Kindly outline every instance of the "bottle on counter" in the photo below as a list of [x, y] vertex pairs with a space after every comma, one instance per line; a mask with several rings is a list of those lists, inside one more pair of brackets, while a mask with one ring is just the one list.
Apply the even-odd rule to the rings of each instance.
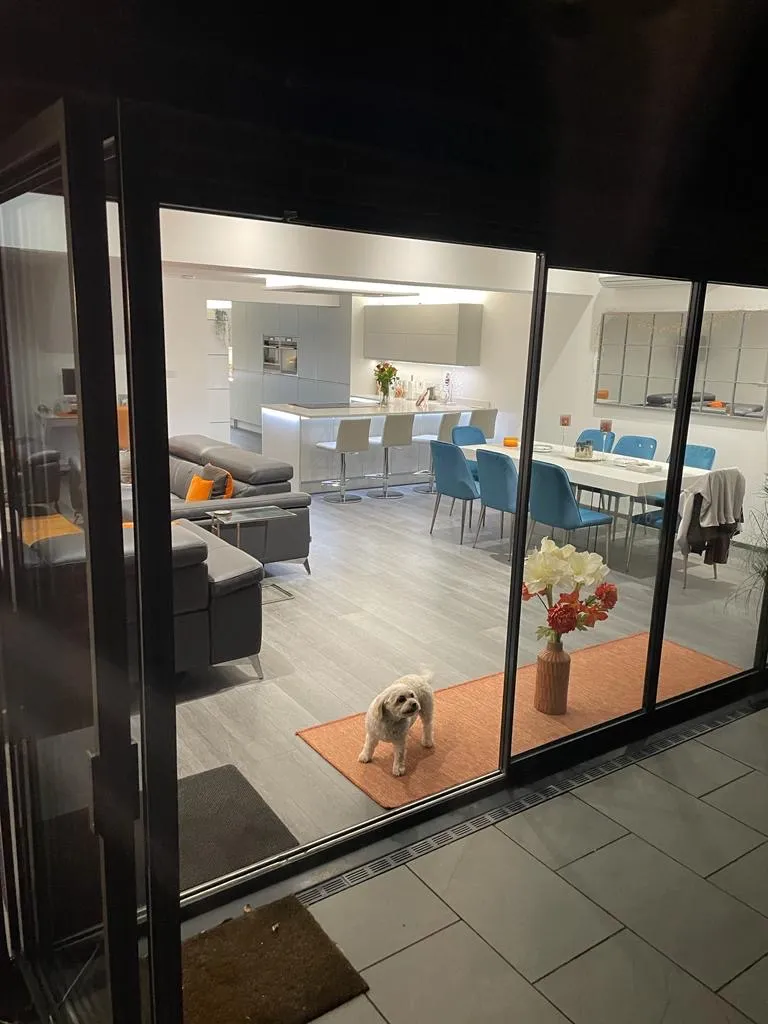
[[414, 376], [415, 375], [411, 374], [408, 382], [407, 389], [407, 398], [410, 400], [414, 400], [415, 397], [418, 397], [414, 394], [415, 388], [414, 380]]

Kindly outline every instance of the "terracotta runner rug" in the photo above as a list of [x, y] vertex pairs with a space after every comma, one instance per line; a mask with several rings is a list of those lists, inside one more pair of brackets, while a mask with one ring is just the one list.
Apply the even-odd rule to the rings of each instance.
[[[364, 712], [301, 730], [297, 734], [335, 768], [385, 809], [398, 807], [497, 769], [503, 674], [497, 673], [436, 691], [435, 747], [429, 751], [420, 746], [421, 722], [415, 724], [408, 739], [407, 774], [399, 779], [391, 775], [392, 746], [380, 743], [372, 763], [360, 764], [357, 759], [364, 740]], [[648, 635], [643, 633], [572, 652], [568, 713], [562, 716], [547, 716], [533, 709], [536, 664], [518, 669], [512, 749], [515, 754], [569, 735], [641, 708]], [[663, 647], [659, 700], [676, 696], [740, 672], [739, 668], [666, 640]]]

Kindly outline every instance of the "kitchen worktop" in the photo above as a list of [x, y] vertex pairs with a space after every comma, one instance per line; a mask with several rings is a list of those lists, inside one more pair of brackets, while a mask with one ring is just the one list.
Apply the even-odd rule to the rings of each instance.
[[467, 400], [451, 403], [444, 403], [436, 401], [429, 402], [421, 407], [417, 406], [415, 401], [404, 399], [391, 399], [388, 405], [382, 407], [376, 398], [353, 397], [348, 404], [318, 406], [311, 403], [306, 405], [297, 404], [265, 404], [262, 411], [274, 411], [309, 419], [346, 418], [359, 418], [377, 415], [436, 414], [447, 412], [470, 412], [479, 408], [486, 408], [488, 403]]

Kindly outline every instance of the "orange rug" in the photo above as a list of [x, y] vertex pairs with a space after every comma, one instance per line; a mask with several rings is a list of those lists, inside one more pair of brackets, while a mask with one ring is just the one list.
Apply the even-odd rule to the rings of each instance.
[[[357, 761], [365, 737], [364, 713], [300, 730], [297, 734], [337, 770], [385, 809], [397, 807], [496, 770], [498, 765], [502, 672], [436, 691], [435, 747], [429, 751], [420, 746], [421, 724], [418, 720], [409, 734], [406, 775], [397, 779], [391, 775], [392, 746], [381, 742], [370, 765]], [[516, 754], [634, 711], [641, 706], [648, 637], [645, 633], [589, 647], [572, 653], [568, 712], [562, 716], [547, 716], [533, 709], [536, 664], [520, 667], [517, 676], [512, 751]], [[665, 700], [735, 674], [742, 669], [665, 640], [658, 697]]]
[[23, 517], [21, 523], [22, 541], [25, 546], [29, 546], [41, 540], [66, 535], [81, 533], [82, 529], [60, 514], [52, 514], [47, 516]]

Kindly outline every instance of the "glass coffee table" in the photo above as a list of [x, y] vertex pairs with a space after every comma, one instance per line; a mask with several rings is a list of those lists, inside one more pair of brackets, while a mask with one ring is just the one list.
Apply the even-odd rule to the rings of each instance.
[[[215, 510], [207, 514], [212, 523], [212, 530], [215, 535], [233, 544], [233, 541], [226, 536], [234, 527], [234, 546], [241, 548], [243, 531], [259, 528], [264, 531], [264, 547], [267, 547], [269, 524], [277, 520], [296, 517], [296, 512], [276, 506], [265, 505], [249, 509]], [[277, 601], [293, 599], [294, 595], [279, 584], [275, 578], [267, 576], [266, 568], [262, 586], [271, 588], [283, 596], [269, 603], [277, 603]]]

